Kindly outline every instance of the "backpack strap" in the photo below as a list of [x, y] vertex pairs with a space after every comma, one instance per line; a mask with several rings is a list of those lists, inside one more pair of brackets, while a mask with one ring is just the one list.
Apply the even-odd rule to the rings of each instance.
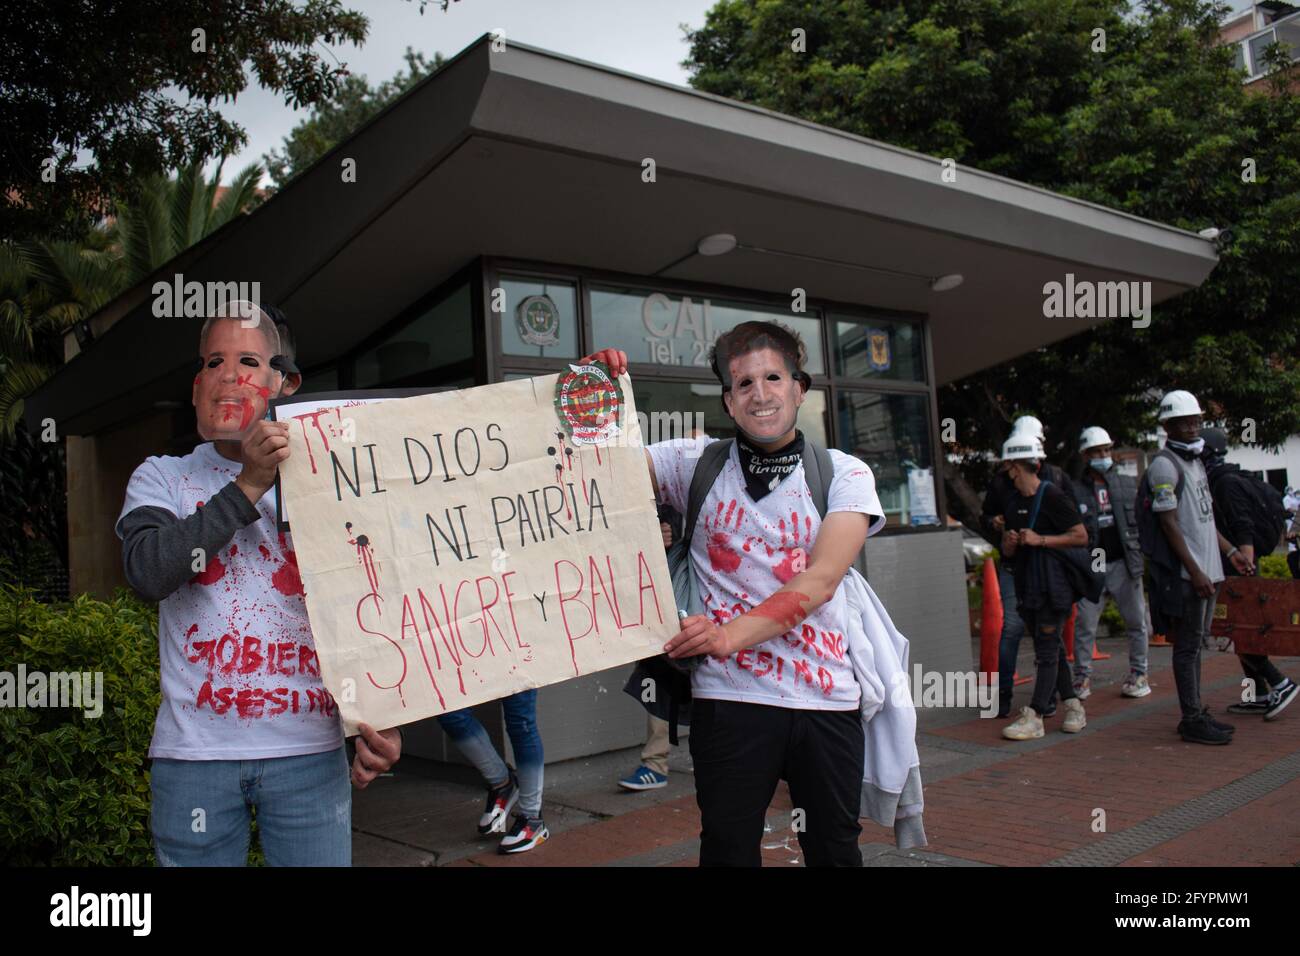
[[834, 466], [828, 450], [815, 442], [805, 441], [803, 461], [806, 482], [820, 517], [824, 520], [828, 510], [828, 494], [829, 486], [834, 476]]
[[684, 517], [683, 538], [687, 543], [691, 540], [698, 517], [708, 493], [721, 471], [734, 443], [734, 439], [726, 439], [710, 443], [703, 450], [693, 473], [688, 495], [687, 511]]
[[1029, 530], [1034, 530], [1034, 526], [1040, 509], [1041, 501], [1046, 487], [1053, 483], [1049, 480], [1041, 480], [1038, 488], [1035, 494], [1030, 516], [1027, 526]]

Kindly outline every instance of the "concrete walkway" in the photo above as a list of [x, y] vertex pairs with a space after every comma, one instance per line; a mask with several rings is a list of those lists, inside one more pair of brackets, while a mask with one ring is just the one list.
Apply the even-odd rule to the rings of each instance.
[[[1300, 701], [1273, 722], [1227, 715], [1223, 708], [1239, 697], [1241, 673], [1235, 656], [1206, 651], [1202, 673], [1203, 697], [1218, 717], [1238, 726], [1233, 744], [1216, 748], [1184, 743], [1175, 735], [1178, 713], [1168, 648], [1151, 648], [1152, 694], [1140, 700], [1123, 699], [1118, 688], [1127, 673], [1126, 640], [1102, 640], [1113, 659], [1095, 664], [1092, 695], [1085, 703], [1089, 726], [1077, 736], [1060, 733], [1060, 715], [1049, 719], [1045, 738], [1020, 744], [1000, 738], [1002, 721], [981, 718], [972, 710], [921, 710], [918, 741], [926, 790], [927, 849], [898, 852], [888, 831], [866, 821], [861, 841], [864, 860], [870, 866], [1075, 865], [1085, 866], [1246, 865], [1300, 865]], [[693, 866], [697, 861], [699, 826], [686, 740], [672, 752], [669, 787], [639, 794], [621, 792], [614, 782], [637, 765], [638, 749], [550, 765], [546, 770], [544, 813], [552, 839], [531, 853], [506, 858], [495, 853], [496, 839], [478, 840], [474, 828], [486, 793], [473, 770], [414, 759], [402, 760], [395, 775], [377, 781], [354, 798], [354, 864], [360, 866]], [[782, 784], [769, 811], [762, 852], [766, 866], [800, 865], [798, 840], [790, 829], [790, 799]], [[1300, 679], [1300, 659], [1278, 659], [1282, 671]], [[1024, 642], [1019, 673], [1033, 674], [1032, 653]], [[1032, 683], [1017, 688], [1016, 706], [1027, 703]]]

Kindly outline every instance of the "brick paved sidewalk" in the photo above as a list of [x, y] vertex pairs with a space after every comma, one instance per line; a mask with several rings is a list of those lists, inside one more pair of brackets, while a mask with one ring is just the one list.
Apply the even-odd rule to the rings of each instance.
[[[1049, 719], [1043, 740], [1015, 743], [999, 737], [1004, 721], [977, 718], [973, 712], [922, 711], [919, 733], [929, 846], [921, 851], [896, 851], [890, 831], [866, 822], [861, 842], [865, 862], [872, 866], [983, 865], [1300, 865], [1300, 702], [1275, 721], [1225, 715], [1224, 708], [1240, 695], [1241, 670], [1234, 656], [1207, 651], [1202, 670], [1203, 698], [1213, 712], [1237, 726], [1236, 740], [1226, 747], [1185, 744], [1174, 733], [1179, 716], [1167, 649], [1152, 648], [1151, 696], [1128, 701], [1118, 691], [1126, 669], [1122, 642], [1104, 642], [1115, 658], [1096, 665], [1086, 730], [1074, 736], [1059, 732], [1060, 715]], [[416, 764], [356, 795], [354, 861], [358, 865], [543, 866], [696, 865], [699, 825], [685, 741], [673, 754], [669, 788], [640, 794], [620, 793], [613, 783], [637, 764], [637, 750], [548, 766], [544, 812], [553, 837], [532, 853], [509, 857], [495, 854], [495, 841], [474, 840], [473, 826], [482, 807], [483, 790], [470, 770]], [[802, 857], [790, 824], [791, 801], [783, 784], [772, 803], [763, 844], [765, 866], [799, 865]], [[1278, 659], [1281, 670], [1300, 678], [1300, 660]], [[1020, 672], [1032, 674], [1032, 653], [1021, 654]], [[1027, 701], [1031, 685], [1018, 688], [1016, 705]]]

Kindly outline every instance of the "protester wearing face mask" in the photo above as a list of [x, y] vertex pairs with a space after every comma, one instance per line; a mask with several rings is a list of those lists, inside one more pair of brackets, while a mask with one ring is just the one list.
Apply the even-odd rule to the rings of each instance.
[[1034, 640], [1036, 676], [1031, 706], [1023, 707], [1018, 718], [1003, 729], [1003, 736], [1016, 741], [1043, 737], [1043, 719], [1057, 694], [1066, 713], [1061, 730], [1078, 733], [1086, 724], [1085, 709], [1074, 692], [1061, 633], [1074, 600], [1074, 591], [1064, 564], [1044, 552], [1050, 549], [1082, 548], [1088, 541], [1076, 500], [1068, 493], [1040, 476], [1043, 451], [1040, 441], [1027, 435], [1013, 433], [1004, 446], [1002, 458], [1016, 493], [1006, 508], [1001, 553], [1013, 562], [1017, 597], [1026, 632]]
[[1177, 731], [1185, 741], [1215, 745], [1231, 743], [1233, 726], [1214, 719], [1202, 704], [1200, 693], [1201, 649], [1209, 634], [1218, 586], [1224, 579], [1222, 560], [1226, 556], [1242, 574], [1249, 572], [1249, 561], [1217, 530], [1206, 470], [1200, 458], [1205, 445], [1200, 435], [1203, 413], [1194, 395], [1177, 389], [1163, 396], [1157, 416], [1168, 437], [1164, 449], [1153, 459], [1145, 475], [1153, 514], [1157, 517], [1159, 540], [1150, 564], [1153, 581], [1152, 606], [1166, 622], [1166, 632], [1173, 642], [1172, 663], [1182, 715]]
[[[1009, 717], [1011, 709], [1017, 660], [1021, 641], [1026, 631], [1019, 614], [1015, 582], [1010, 561], [999, 561], [998, 566], [998, 582], [1003, 613], [1003, 623], [999, 641], [999, 719]], [[1017, 493], [1007, 473], [1008, 463], [1002, 462], [990, 483], [982, 505], [981, 528], [984, 537], [994, 546], [1000, 548], [1005, 525], [1005, 511]], [[1023, 415], [1014, 420], [1011, 436], [1024, 435], [1037, 441], [1041, 447], [1045, 439], [1044, 425], [1033, 415]], [[1044, 460], [1039, 460], [1039, 474], [1042, 479], [1052, 482], [1058, 489], [1073, 493], [1064, 471]], [[1055, 713], [1056, 703], [1054, 699], [1048, 705], [1047, 717]]]
[[1080, 437], [1080, 453], [1087, 464], [1078, 490], [1096, 516], [1098, 528], [1097, 547], [1103, 549], [1105, 588], [1099, 601], [1079, 600], [1075, 639], [1074, 689], [1082, 700], [1091, 694], [1090, 679], [1097, 625], [1105, 605], [1106, 593], [1113, 597], [1125, 622], [1129, 643], [1129, 674], [1121, 689], [1124, 697], [1139, 698], [1149, 695], [1147, 615], [1143, 587], [1144, 562], [1135, 521], [1136, 479], [1115, 470], [1112, 455], [1113, 446], [1110, 436], [1103, 428], [1093, 426], [1084, 429]]
[[[337, 708], [322, 683], [292, 541], [277, 529], [272, 488], [278, 468], [289, 456], [288, 425], [265, 419], [269, 399], [293, 393], [300, 378], [273, 321], [252, 303], [238, 303], [206, 320], [199, 337], [199, 366], [191, 389], [199, 433], [206, 440], [187, 455], [150, 457], [132, 473], [118, 526], [127, 581], [144, 597], [159, 604], [161, 699], [151, 744], [151, 828], [159, 865], [241, 866], [247, 859], [252, 808], [256, 808], [261, 843], [268, 865], [349, 865], [351, 861], [351, 799], [347, 761]], [[362, 725], [351, 780], [361, 788], [391, 766], [401, 752], [397, 729], [378, 732]], [[198, 808], [203, 810], [203, 826], [196, 826]]]

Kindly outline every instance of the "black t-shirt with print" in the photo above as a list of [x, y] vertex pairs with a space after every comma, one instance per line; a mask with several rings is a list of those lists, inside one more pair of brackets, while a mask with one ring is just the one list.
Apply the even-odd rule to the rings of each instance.
[[[1073, 601], [1073, 593], [1062, 563], [1043, 554], [1044, 547], [1022, 545], [1015, 551], [1014, 568], [1017, 603], [1030, 611], [1050, 606], [1057, 609], [1068, 608]], [[1073, 497], [1052, 483], [1044, 481], [1039, 512], [1032, 529], [1042, 536], [1063, 534], [1082, 522], [1077, 503]], [[1005, 517], [1007, 530], [1019, 530], [1028, 528], [1035, 496], [1023, 496], [1017, 492], [1009, 501]]]

